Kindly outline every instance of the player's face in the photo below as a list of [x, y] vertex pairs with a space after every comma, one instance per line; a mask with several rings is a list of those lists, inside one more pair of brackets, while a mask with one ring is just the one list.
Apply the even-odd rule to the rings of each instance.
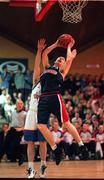
[[55, 62], [54, 64], [60, 68], [62, 68], [65, 62], [65, 58], [63, 57], [58, 57]]

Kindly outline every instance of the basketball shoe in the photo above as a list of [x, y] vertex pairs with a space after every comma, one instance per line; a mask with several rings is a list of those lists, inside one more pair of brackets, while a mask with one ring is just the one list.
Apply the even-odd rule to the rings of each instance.
[[45, 171], [47, 167], [46, 165], [41, 165], [40, 170], [39, 178], [40, 177], [41, 178], [45, 178], [46, 172]]
[[27, 171], [28, 178], [27, 176], [28, 179], [33, 178], [35, 178], [36, 172], [31, 168], [30, 167]]

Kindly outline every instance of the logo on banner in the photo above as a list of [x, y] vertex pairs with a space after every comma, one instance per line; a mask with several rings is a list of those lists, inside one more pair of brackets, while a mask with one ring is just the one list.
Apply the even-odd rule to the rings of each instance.
[[19, 70], [17, 69], [21, 69], [22, 73], [24, 73], [26, 69], [25, 65], [19, 62], [15, 61], [5, 61], [7, 62], [3, 62], [0, 66], [0, 71], [3, 72], [4, 68], [8, 68], [7, 69], [9, 72], [12, 71], [15, 73]]

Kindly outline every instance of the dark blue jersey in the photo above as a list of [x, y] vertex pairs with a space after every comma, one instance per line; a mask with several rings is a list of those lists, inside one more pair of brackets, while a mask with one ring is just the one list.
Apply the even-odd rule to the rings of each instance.
[[63, 85], [63, 78], [59, 70], [60, 69], [54, 66], [53, 66], [51, 67], [50, 67], [44, 71], [44, 72], [40, 78], [41, 88], [41, 93], [54, 93], [59, 92], [60, 94], [61, 90], [61, 88], [60, 90], [62, 83]]

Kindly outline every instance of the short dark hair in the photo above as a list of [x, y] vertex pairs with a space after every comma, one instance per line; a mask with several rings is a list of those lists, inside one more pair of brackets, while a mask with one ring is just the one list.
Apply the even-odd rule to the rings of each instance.
[[3, 128], [5, 125], [9, 126], [9, 123], [3, 123], [2, 126]]

